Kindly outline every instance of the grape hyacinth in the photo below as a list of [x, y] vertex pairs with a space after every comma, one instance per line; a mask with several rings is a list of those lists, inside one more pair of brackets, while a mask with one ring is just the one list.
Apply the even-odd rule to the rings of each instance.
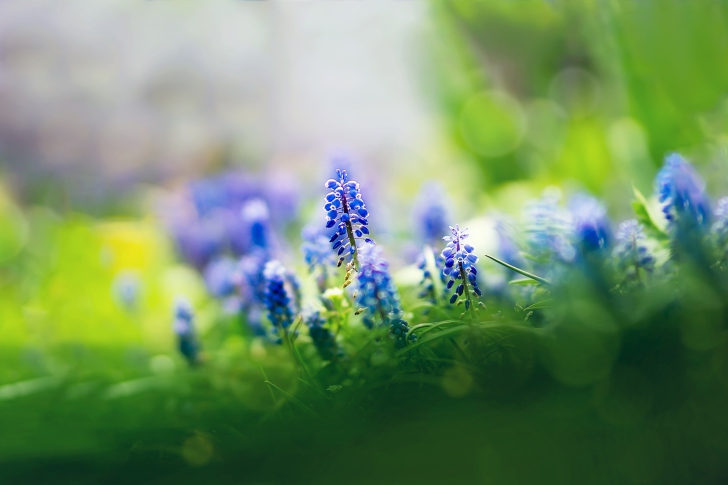
[[319, 271], [316, 280], [319, 292], [323, 293], [326, 290], [329, 268], [335, 266], [336, 260], [328, 245], [329, 238], [322, 231], [315, 227], [309, 225], [303, 228], [302, 235], [303, 242], [301, 246], [305, 261], [309, 267], [310, 273], [318, 269]]
[[359, 265], [356, 241], [363, 239], [367, 243], [374, 243], [369, 237], [368, 220], [368, 213], [362, 198], [359, 185], [356, 181], [349, 180], [346, 170], [336, 170], [339, 180], [329, 179], [325, 184], [331, 191], [326, 195], [324, 209], [327, 213], [326, 229], [336, 227], [336, 232], [332, 235], [329, 241], [332, 245], [332, 249], [336, 251], [339, 258], [337, 265], [338, 267], [348, 258], [358, 270]]
[[527, 203], [524, 209], [524, 217], [526, 221], [526, 247], [528, 255], [543, 266], [555, 261], [572, 262], [576, 254], [574, 249], [569, 240], [571, 227], [569, 214], [558, 207], [558, 197], [554, 194], [547, 194], [540, 199]]
[[655, 259], [650, 252], [649, 248], [645, 244], [645, 240], [644, 227], [635, 219], [631, 219], [623, 222], [619, 225], [616, 237], [617, 242], [613, 252], [617, 266], [626, 274], [625, 281], [641, 281], [644, 273], [650, 273], [654, 270], [655, 264]]
[[442, 188], [438, 183], [431, 181], [423, 186], [417, 199], [415, 206], [415, 219], [417, 223], [417, 229], [420, 236], [426, 244], [433, 247], [437, 247], [441, 240], [442, 234], [447, 232], [448, 224], [448, 212]]
[[248, 230], [251, 250], [262, 250], [268, 252], [270, 249], [270, 218], [267, 204], [261, 199], [252, 199], [244, 204], [241, 209], [241, 217]]
[[611, 233], [610, 220], [608, 219], [605, 207], [596, 199], [586, 195], [580, 194], [573, 197], [570, 204], [572, 216], [572, 223], [576, 246], [585, 254], [591, 253], [605, 249], [611, 243]]
[[266, 263], [263, 273], [266, 284], [264, 299], [264, 304], [268, 312], [269, 319], [276, 329], [286, 329], [292, 324], [294, 316], [291, 307], [291, 301], [285, 286], [286, 280], [286, 271], [279, 261], [273, 260]]
[[[381, 258], [381, 249], [372, 244], [367, 244], [361, 247], [360, 262], [360, 270], [356, 277], [355, 301], [362, 307], [355, 313], [359, 314], [364, 313], [363, 322], [370, 330], [376, 326], [388, 324], [390, 328], [390, 333], [396, 340], [395, 347], [399, 349], [406, 345], [406, 336], [409, 330], [408, 323], [402, 319], [402, 310], [400, 304], [400, 298], [395, 284], [389, 272], [388, 262]], [[416, 337], [412, 334], [408, 339], [413, 342]]]
[[478, 261], [478, 257], [474, 253], [474, 248], [469, 244], [462, 242], [469, 237], [467, 228], [461, 231], [458, 224], [454, 227], [450, 225], [451, 236], [447, 236], [442, 239], [448, 243], [442, 252], [442, 256], [445, 260], [443, 274], [450, 279], [447, 284], [447, 290], [451, 290], [456, 281], [460, 281], [449, 301], [452, 304], [464, 302], [466, 310], [470, 310], [472, 303], [471, 291], [479, 297], [483, 294], [478, 287], [476, 276], [478, 272], [474, 265]]
[[200, 362], [199, 349], [199, 344], [196, 337], [194, 326], [194, 315], [190, 304], [186, 299], [180, 298], [175, 303], [173, 328], [178, 340], [178, 348], [180, 352], [186, 359], [190, 365], [195, 365]]
[[304, 313], [303, 319], [309, 330], [310, 336], [319, 354], [324, 361], [329, 361], [334, 360], [338, 353], [335, 335], [331, 332], [329, 328], [325, 327], [325, 321], [321, 316], [320, 311], [308, 310]]
[[662, 210], [668, 222], [668, 230], [672, 232], [680, 230], [689, 230], [701, 228], [710, 223], [711, 215], [710, 202], [705, 190], [705, 183], [690, 164], [679, 154], [673, 153], [666, 157], [664, 165], [657, 175], [655, 181], [656, 190], [659, 201], [662, 205]]
[[237, 265], [236, 261], [228, 257], [221, 257], [210, 262], [204, 270], [203, 275], [204, 280], [209, 293], [214, 297], [220, 299], [232, 296], [236, 290], [235, 278], [237, 271]]

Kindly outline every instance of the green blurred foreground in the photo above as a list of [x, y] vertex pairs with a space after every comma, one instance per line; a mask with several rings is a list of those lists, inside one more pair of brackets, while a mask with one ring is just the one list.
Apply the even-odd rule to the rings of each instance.
[[[360, 349], [360, 382], [341, 382], [323, 366], [314, 385], [284, 346], [265, 345], [240, 333], [241, 326], [204, 295], [199, 277], [189, 269], [174, 265], [164, 238], [147, 222], [100, 222], [82, 216], [58, 217], [40, 208], [17, 217], [12, 234], [26, 241], [22, 253], [7, 261], [10, 244], [6, 244], [0, 280], [2, 350], [0, 372], [0, 475], [5, 483], [635, 483], [725, 483], [728, 446], [728, 348], [725, 337], [726, 292], [685, 271], [679, 290], [657, 286], [647, 293], [619, 298], [619, 308], [609, 308], [576, 274], [549, 315], [556, 324], [539, 329], [509, 313], [463, 331], [466, 338], [485, 338], [482, 348], [473, 350], [471, 365], [459, 360], [445, 339], [421, 340], [412, 355], [431, 360], [437, 371], [419, 371], [390, 354]], [[193, 296], [206, 355], [204, 365], [190, 369], [176, 351], [170, 324], [172, 299], [179, 291]], [[125, 308], [114, 296], [114, 277], [122, 268], [137, 275], [142, 289], [137, 308]], [[303, 335], [297, 345], [308, 363], [317, 357]], [[404, 288], [405, 304], [414, 306], [415, 294]], [[371, 337], [362, 328], [358, 338], [364, 348]], [[426, 347], [445, 358], [427, 357]]]

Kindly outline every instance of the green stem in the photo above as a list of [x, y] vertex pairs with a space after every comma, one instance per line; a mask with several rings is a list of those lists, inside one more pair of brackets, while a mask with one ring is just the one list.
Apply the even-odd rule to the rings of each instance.
[[345, 223], [350, 246], [355, 250], [352, 254], [352, 259], [354, 262], [356, 270], [359, 271], [358, 250], [354, 236], [350, 220]]
[[474, 304], [473, 304], [469, 288], [469, 283], [465, 271], [461, 262], [458, 262], [459, 269], [461, 278], [463, 282], [463, 284], [465, 295], [465, 300], [468, 302], [469, 310], [473, 323], [475, 323], [476, 319]]
[[439, 271], [437, 267], [434, 251], [431, 246], [427, 245], [424, 251], [426, 268], [429, 270], [433, 285], [433, 296], [436, 306], [440, 306], [441, 302], [442, 290]]

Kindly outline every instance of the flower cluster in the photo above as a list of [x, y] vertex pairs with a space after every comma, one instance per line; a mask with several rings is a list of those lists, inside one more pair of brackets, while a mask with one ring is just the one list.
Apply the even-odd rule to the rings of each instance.
[[613, 252], [617, 266], [625, 273], [625, 281], [641, 281], [643, 274], [653, 272], [655, 265], [655, 259], [645, 243], [646, 237], [644, 233], [644, 227], [635, 219], [631, 219], [623, 222], [619, 225], [616, 237], [617, 242]]
[[461, 230], [457, 224], [455, 227], [450, 226], [451, 236], [447, 236], [442, 239], [448, 243], [442, 252], [442, 256], [445, 260], [443, 274], [449, 278], [446, 289], [451, 290], [457, 280], [459, 283], [450, 299], [450, 303], [453, 304], [461, 297], [464, 302], [466, 310], [470, 309], [472, 303], [471, 290], [479, 297], [483, 294], [477, 285], [477, 270], [474, 264], [478, 262], [478, 257], [474, 253], [474, 248], [469, 244], [462, 242], [469, 237], [467, 229]]
[[329, 242], [329, 238], [320, 230], [316, 227], [309, 225], [304, 227], [301, 234], [303, 241], [301, 248], [305, 261], [312, 273], [318, 268], [317, 283], [319, 292], [323, 293], [326, 289], [329, 272], [329, 269], [336, 265], [336, 259], [328, 246]]
[[668, 228], [672, 231], [691, 230], [706, 226], [710, 222], [711, 216], [710, 201], [705, 191], [705, 183], [690, 164], [680, 155], [674, 153], [668, 155], [662, 168], [656, 177], [655, 184], [659, 201], [662, 205], [662, 210], [668, 222]]
[[549, 193], [540, 199], [527, 203], [523, 213], [526, 223], [526, 251], [528, 256], [539, 264], [539, 268], [547, 266], [554, 262], [572, 262], [576, 254], [575, 250], [571, 242], [571, 222], [570, 214], [560, 208], [558, 204], [559, 199], [558, 195]]
[[415, 220], [417, 223], [417, 230], [424, 243], [433, 247], [437, 246], [441, 240], [442, 234], [446, 232], [448, 227], [447, 221], [449, 217], [447, 207], [441, 186], [435, 182], [429, 182], [423, 186], [415, 204]]
[[349, 179], [346, 170], [336, 170], [339, 180], [329, 179], [325, 184], [327, 188], [331, 190], [325, 197], [326, 201], [324, 207], [327, 214], [326, 228], [336, 228], [335, 233], [331, 236], [329, 241], [339, 257], [337, 265], [339, 266], [348, 258], [357, 266], [357, 240], [363, 239], [367, 243], [374, 243], [369, 237], [368, 220], [368, 212], [361, 195], [359, 184], [355, 181]]
[[291, 307], [291, 300], [285, 285], [287, 273], [284, 267], [277, 260], [273, 260], [266, 263], [263, 273], [265, 279], [266, 285], [264, 297], [264, 303], [267, 310], [269, 319], [276, 329], [286, 329], [292, 324], [294, 312]]
[[[390, 333], [396, 338], [396, 347], [400, 348], [406, 345], [406, 336], [409, 330], [407, 322], [403, 320], [399, 294], [389, 271], [389, 265], [381, 256], [381, 248], [371, 244], [367, 244], [361, 247], [361, 258], [360, 269], [356, 277], [356, 301], [361, 308], [356, 312], [363, 315], [363, 323], [371, 329], [378, 325], [390, 324]], [[414, 340], [414, 335], [410, 335], [410, 340]]]
[[190, 365], [195, 365], [200, 362], [199, 347], [194, 327], [194, 317], [191, 306], [187, 300], [180, 298], [175, 302], [173, 328], [178, 340], [178, 348], [180, 352], [187, 360]]
[[325, 325], [325, 321], [321, 316], [320, 312], [309, 310], [303, 317], [304, 322], [308, 327], [310, 336], [319, 354], [324, 361], [329, 361], [333, 360], [337, 357], [339, 352], [337, 347], [335, 335]]
[[580, 194], [573, 197], [570, 203], [570, 207], [572, 215], [573, 234], [575, 239], [576, 246], [584, 255], [605, 249], [611, 243], [611, 228], [610, 221], [607, 216], [606, 208], [598, 201], [594, 198], [583, 194]]

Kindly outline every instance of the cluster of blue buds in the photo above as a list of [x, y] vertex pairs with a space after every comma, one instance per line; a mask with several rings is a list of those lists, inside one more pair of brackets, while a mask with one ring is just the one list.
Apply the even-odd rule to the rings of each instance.
[[705, 183], [690, 164], [678, 154], [673, 153], [667, 156], [663, 166], [656, 176], [655, 185], [659, 201], [662, 205], [662, 210], [668, 222], [668, 228], [671, 232], [683, 230], [689, 231], [707, 226], [710, 222], [711, 216], [710, 201], [705, 191]]
[[[401, 317], [403, 313], [400, 304], [400, 298], [395, 284], [389, 272], [389, 265], [381, 256], [381, 249], [372, 244], [367, 244], [361, 247], [360, 269], [356, 277], [356, 285], [355, 298], [360, 307], [355, 314], [364, 314], [363, 323], [371, 329], [378, 325], [390, 324], [390, 333], [396, 338], [396, 348], [403, 348], [406, 344], [406, 336], [409, 330], [409, 325]], [[414, 341], [415, 337], [412, 333], [409, 341]]]
[[592, 197], [582, 194], [573, 197], [570, 203], [572, 218], [573, 233], [577, 248], [581, 250], [582, 254], [587, 254], [596, 252], [607, 248], [611, 241], [611, 226], [606, 209], [599, 201]]
[[625, 272], [625, 281], [641, 281], [644, 273], [651, 273], [654, 269], [656, 262], [649, 249], [645, 244], [646, 237], [644, 233], [644, 227], [635, 219], [631, 219], [623, 222], [619, 225], [616, 237], [617, 242], [613, 252], [618, 268]]
[[435, 182], [429, 182], [422, 187], [415, 206], [415, 219], [417, 223], [417, 228], [420, 235], [427, 245], [435, 247], [439, 244], [443, 233], [447, 232], [448, 225], [447, 221], [449, 217], [447, 207], [441, 186]]
[[249, 240], [251, 246], [250, 251], [260, 250], [268, 252], [270, 249], [270, 218], [267, 204], [261, 199], [256, 198], [248, 201], [242, 206], [240, 214], [248, 232]]
[[443, 274], [449, 278], [446, 289], [451, 290], [457, 280], [459, 283], [450, 299], [451, 304], [464, 302], [466, 310], [470, 309], [472, 304], [471, 289], [479, 298], [482, 294], [477, 283], [477, 270], [474, 264], [478, 262], [478, 257], [474, 253], [474, 248], [469, 244], [462, 242], [468, 237], [467, 228], [461, 231], [458, 225], [454, 227], [450, 226], [451, 235], [442, 239], [448, 243], [442, 252], [442, 256], [445, 260]]
[[309, 271], [319, 270], [316, 280], [320, 292], [324, 292], [327, 287], [327, 281], [329, 272], [329, 268], [335, 266], [336, 262], [336, 258], [328, 246], [329, 238], [322, 231], [315, 227], [309, 225], [304, 227], [301, 234], [303, 241], [301, 248], [306, 263], [309, 267]]
[[558, 204], [558, 197], [554, 194], [547, 194], [541, 198], [527, 203], [524, 209], [524, 218], [526, 222], [526, 251], [529, 257], [541, 265], [547, 265], [556, 261], [567, 262], [572, 262], [576, 254], [575, 250], [570, 241], [571, 237], [571, 221], [568, 213], [560, 208]]
[[339, 354], [335, 335], [325, 326], [325, 321], [321, 316], [319, 311], [308, 310], [303, 316], [304, 322], [308, 327], [310, 336], [319, 354], [324, 361], [330, 361], [335, 359]]
[[191, 366], [200, 363], [199, 346], [196, 336], [194, 326], [194, 315], [190, 304], [186, 299], [180, 298], [175, 303], [173, 328], [178, 340], [178, 348], [180, 352], [186, 359]]
[[349, 179], [346, 170], [336, 170], [339, 180], [330, 179], [325, 183], [326, 187], [332, 191], [325, 196], [326, 202], [323, 209], [327, 212], [326, 228], [336, 228], [335, 233], [331, 236], [329, 241], [339, 257], [337, 266], [339, 266], [348, 258], [358, 268], [357, 245], [356, 241], [363, 239], [367, 243], [374, 243], [369, 237], [368, 220], [368, 212], [361, 195], [359, 184], [355, 181]]
[[203, 272], [203, 278], [209, 293], [216, 298], [226, 298], [234, 294], [236, 290], [236, 284], [237, 262], [232, 258], [223, 256], [212, 261], [207, 265]]
[[287, 274], [285, 269], [277, 260], [273, 260], [266, 263], [263, 273], [265, 279], [266, 285], [264, 297], [264, 304], [268, 312], [269, 319], [276, 329], [286, 329], [293, 323], [293, 312], [291, 308], [291, 301], [285, 285]]

